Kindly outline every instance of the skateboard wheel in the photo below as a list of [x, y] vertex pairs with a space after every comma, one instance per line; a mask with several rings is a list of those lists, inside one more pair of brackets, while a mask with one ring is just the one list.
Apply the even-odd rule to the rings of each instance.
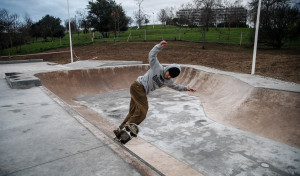
[[134, 137], [137, 137], [137, 135], [139, 131], [139, 129], [137, 125], [133, 123], [129, 123], [131, 124], [127, 124], [125, 127], [126, 131], [130, 132], [130, 135]]
[[128, 132], [127, 132], [123, 130], [119, 132], [121, 133], [118, 134], [118, 137], [121, 143], [124, 144], [126, 144], [129, 140], [130, 142], [131, 137]]

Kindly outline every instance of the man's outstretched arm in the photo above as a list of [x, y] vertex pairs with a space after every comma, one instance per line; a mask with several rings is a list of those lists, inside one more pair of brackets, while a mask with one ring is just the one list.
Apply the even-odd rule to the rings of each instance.
[[158, 59], [157, 58], [157, 54], [164, 48], [167, 43], [167, 42], [163, 40], [164, 41], [162, 41], [158, 44], [153, 47], [149, 53], [149, 61], [150, 67], [154, 66], [155, 64], [159, 63]]

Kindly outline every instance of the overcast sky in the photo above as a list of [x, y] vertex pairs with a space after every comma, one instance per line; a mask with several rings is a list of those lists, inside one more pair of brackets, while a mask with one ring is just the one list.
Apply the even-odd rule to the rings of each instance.
[[[59, 17], [63, 21], [68, 19], [67, 4], [67, 0], [0, 0], [0, 8], [3, 8], [7, 10], [11, 13], [17, 13], [22, 19], [27, 13], [31, 19], [36, 22], [46, 15], [48, 14], [55, 17]], [[159, 10], [168, 7], [174, 7], [177, 11], [181, 6], [183, 4], [187, 4], [188, 2], [192, 2], [192, 0], [144, 0], [141, 5], [144, 12], [149, 15], [149, 19], [151, 24], [153, 21], [153, 17], [156, 24], [158, 23], [157, 18], [157, 14]], [[115, 0], [116, 4], [121, 4], [125, 11], [126, 15], [131, 17], [133, 20], [134, 12], [138, 10], [138, 6], [135, 0]], [[89, 0], [69, 0], [70, 14], [70, 18], [75, 17], [77, 10], [82, 10], [86, 8]]]

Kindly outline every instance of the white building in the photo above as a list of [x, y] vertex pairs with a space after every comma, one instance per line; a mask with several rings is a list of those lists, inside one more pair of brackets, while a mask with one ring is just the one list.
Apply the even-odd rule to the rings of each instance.
[[237, 23], [243, 26], [246, 26], [247, 18], [247, 11], [245, 8], [241, 7], [236, 7], [234, 8], [221, 8], [208, 10], [200, 9], [182, 9], [176, 12], [177, 17], [179, 20], [179, 25], [188, 25], [203, 26], [207, 23], [205, 23], [206, 16], [208, 16], [210, 20], [209, 19], [210, 23], [209, 26], [216, 26], [222, 24], [233, 24], [233, 23], [237, 24]]

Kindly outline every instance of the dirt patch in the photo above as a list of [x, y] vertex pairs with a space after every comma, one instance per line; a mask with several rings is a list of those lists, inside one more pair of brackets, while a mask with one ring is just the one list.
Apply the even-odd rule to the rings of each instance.
[[[227, 71], [251, 74], [253, 47], [243, 47], [236, 45], [213, 44], [175, 41], [169, 41], [163, 52], [159, 53], [158, 58], [161, 63], [173, 63], [186, 64], [201, 65]], [[118, 60], [141, 61], [144, 63], [148, 63], [148, 54], [150, 50], [158, 42], [152, 41], [150, 42], [121, 42], [115, 43], [99, 42], [84, 46], [74, 46], [73, 49], [75, 53], [74, 57], [74, 61], [79, 60], [87, 60], [96, 57], [100, 60]], [[276, 50], [268, 49], [259, 49], [257, 55], [256, 70], [255, 74], [274, 78], [291, 82], [300, 83], [300, 47], [297, 48]], [[63, 64], [70, 63], [70, 53], [61, 53], [63, 54], [39, 55], [35, 56], [17, 57], [10, 59], [30, 59], [41, 58], [47, 61]], [[60, 49], [47, 51], [47, 52], [58, 51], [68, 51], [70, 48], [62, 48]]]

